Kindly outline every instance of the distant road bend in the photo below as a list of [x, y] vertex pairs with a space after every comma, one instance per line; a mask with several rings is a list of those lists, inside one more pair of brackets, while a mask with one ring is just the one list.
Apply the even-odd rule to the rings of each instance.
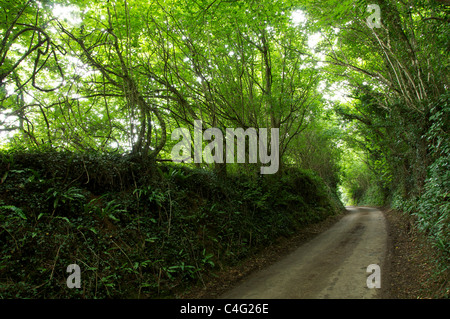
[[301, 246], [292, 253], [263, 270], [252, 274], [240, 284], [220, 297], [224, 299], [322, 299], [330, 298], [337, 299], [364, 299], [379, 298], [379, 288], [368, 288], [367, 279], [372, 273], [367, 271], [367, 267], [374, 264], [380, 266], [381, 282], [383, 284], [383, 262], [385, 258], [387, 246], [387, 232], [385, 219], [382, 212], [375, 208], [365, 207], [347, 207], [348, 213], [333, 226], [310, 241]]

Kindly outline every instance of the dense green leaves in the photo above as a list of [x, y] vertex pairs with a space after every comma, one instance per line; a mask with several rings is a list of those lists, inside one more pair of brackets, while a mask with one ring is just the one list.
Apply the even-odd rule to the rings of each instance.
[[[364, 8], [372, 2], [358, 1], [352, 8], [336, 8], [326, 5], [316, 9], [308, 7], [308, 12], [316, 17], [328, 44], [322, 47], [322, 53], [326, 55], [327, 69], [339, 80], [346, 84], [353, 100], [334, 104], [336, 112], [345, 124], [345, 144], [356, 150], [355, 155], [347, 154], [342, 168], [343, 176], [341, 187], [348, 200], [353, 203], [381, 205], [393, 203], [395, 207], [403, 209], [418, 217], [418, 228], [428, 232], [443, 254], [443, 267], [448, 272], [448, 189], [447, 176], [449, 155], [447, 151], [448, 125], [447, 107], [448, 103], [449, 67], [448, 35], [450, 31], [448, 20], [448, 7], [433, 1], [376, 1], [381, 10], [381, 27], [371, 29], [366, 22], [368, 14], [364, 14]], [[323, 1], [325, 3], [340, 6], [333, 1]]]
[[[40, 1], [31, 1], [21, 6], [17, 4], [16, 10], [35, 8], [29, 12], [36, 18], [34, 26], [45, 24], [46, 30], [35, 30], [29, 39], [42, 38], [41, 46], [46, 46], [45, 53], [37, 48], [36, 67], [31, 70], [27, 69], [28, 62], [19, 58], [18, 63], [23, 70], [18, 75], [31, 77], [33, 82], [13, 82], [11, 71], [3, 75], [9, 82], [2, 84], [3, 92], [2, 107], [9, 119], [4, 121], [4, 130], [14, 132], [14, 142], [40, 149], [47, 147], [81, 151], [97, 150], [104, 151], [118, 150], [133, 153], [146, 158], [166, 157], [170, 153], [169, 130], [182, 125], [192, 129], [194, 119], [203, 119], [204, 128], [217, 127], [222, 130], [228, 127], [280, 128], [282, 158], [292, 139], [302, 131], [311, 120], [307, 116], [313, 108], [318, 108], [316, 89], [319, 82], [319, 72], [312, 67], [306, 33], [291, 21], [293, 6], [289, 1], [232, 2], [227, 4], [202, 2], [197, 3], [174, 1], [145, 3], [136, 0], [106, 3], [88, 3], [81, 1], [49, 5], [42, 9]], [[14, 22], [7, 18], [4, 28], [13, 27]], [[7, 58], [14, 57], [13, 53], [4, 51]], [[2, 68], [8, 68], [8, 62], [2, 61]]]
[[[448, 252], [448, 131], [449, 41], [450, 37], [449, 8], [440, 1], [346, 0], [303, 1], [125, 0], [107, 1], [59, 0], [0, 1], [0, 148], [2, 152], [1, 185], [11, 198], [31, 189], [46, 196], [27, 197], [28, 207], [11, 202], [0, 203], [0, 211], [10, 218], [11, 227], [25, 227], [26, 223], [60, 216], [53, 226], [62, 231], [75, 224], [62, 218], [80, 211], [90, 218], [111, 219], [114, 223], [131, 218], [130, 232], [147, 227], [144, 243], [152, 244], [173, 233], [172, 226], [185, 237], [173, 239], [188, 244], [193, 225], [208, 224], [208, 217], [214, 213], [218, 223], [234, 230], [214, 238], [230, 243], [247, 241], [240, 249], [258, 238], [264, 243], [265, 232], [286, 228], [296, 217], [306, 222], [316, 219], [307, 212], [294, 216], [270, 215], [266, 207], [299, 207], [316, 200], [311, 192], [319, 181], [303, 184], [282, 175], [294, 167], [315, 172], [325, 183], [325, 193], [334, 197], [339, 187], [347, 203], [381, 205], [393, 203], [417, 215], [422, 229], [429, 231], [443, 252]], [[162, 171], [155, 170], [155, 161], [171, 161], [171, 131], [182, 126], [193, 132], [195, 120], [203, 120], [203, 130], [214, 127], [224, 132], [226, 128], [277, 128], [280, 133], [280, 175], [262, 180], [274, 182], [271, 188], [253, 180], [260, 164], [187, 164]], [[134, 264], [125, 258], [105, 272], [102, 280], [107, 295], [114, 295], [116, 276], [136, 278], [141, 288], [156, 289], [143, 281], [142, 270], [149, 268], [153, 279], [197, 278], [199, 266], [216, 264], [206, 246], [192, 252], [186, 245], [170, 263], [162, 264], [163, 248], [152, 261], [138, 252]], [[219, 180], [227, 175], [244, 174], [241, 191], [231, 202], [237, 208], [248, 200], [254, 209], [265, 213], [255, 217], [242, 209], [230, 211], [218, 207], [220, 201], [230, 200], [230, 189], [221, 189]], [[192, 214], [182, 214], [183, 199], [190, 203], [189, 182], [193, 182], [201, 198], [214, 198], [214, 205], [206, 204]], [[95, 221], [81, 225], [87, 247], [107, 248]], [[381, 24], [373, 28], [367, 21], [371, 14], [368, 4], [380, 7]], [[147, 210], [158, 211], [158, 218], [152, 216], [141, 225], [141, 213]], [[23, 241], [45, 240], [35, 231]], [[162, 175], [171, 186], [151, 184]], [[53, 246], [63, 248], [66, 242], [58, 237]], [[16, 160], [25, 161], [20, 169], [13, 169]], [[109, 193], [126, 192], [120, 200]], [[311, 175], [298, 177], [301, 181], [316, 179]], [[192, 258], [191, 262], [179, 263], [177, 258]], [[46, 160], [55, 165], [52, 170], [46, 169]], [[144, 165], [145, 169], [137, 174], [136, 165]], [[298, 187], [306, 197], [295, 196]], [[188, 171], [195, 167], [216, 169]], [[89, 265], [96, 275], [99, 268]], [[52, 154], [44, 160], [41, 154]]]
[[[48, 153], [44, 154], [15, 154], [0, 162], [2, 169], [7, 161], [10, 165], [9, 175], [0, 186], [0, 250], [2, 254], [0, 261], [0, 297], [5, 298], [142, 298], [175, 297], [190, 285], [199, 283], [213, 271], [235, 264], [283, 236], [290, 236], [306, 225], [319, 221], [342, 210], [338, 200], [331, 198], [323, 181], [310, 171], [294, 169], [285, 172], [278, 178], [261, 179], [238, 175], [222, 179], [210, 171], [169, 164], [153, 167], [107, 156], [75, 156], [70, 153]], [[82, 269], [82, 289], [68, 289], [66, 285], [66, 266], [76, 262]], [[112, 175], [111, 170], [121, 174], [127, 171], [132, 180]]]

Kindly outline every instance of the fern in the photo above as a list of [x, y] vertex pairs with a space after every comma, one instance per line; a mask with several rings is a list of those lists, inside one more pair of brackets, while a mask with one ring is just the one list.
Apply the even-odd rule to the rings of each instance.
[[22, 209], [19, 208], [15, 206], [11, 205], [4, 205], [6, 206], [1, 206], [0, 209], [5, 210], [11, 210], [16, 213], [18, 214], [18, 216], [25, 220], [27, 220], [27, 218], [25, 214]]

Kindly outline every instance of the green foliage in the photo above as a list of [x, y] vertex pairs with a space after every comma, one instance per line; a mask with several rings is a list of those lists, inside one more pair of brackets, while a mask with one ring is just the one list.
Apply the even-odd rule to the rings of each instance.
[[[16, 1], [2, 5], [0, 28], [5, 36], [4, 42], [0, 49], [0, 129], [8, 131], [8, 138], [2, 141], [3, 147], [27, 150], [47, 150], [52, 149], [91, 152], [128, 152], [138, 157], [167, 157], [174, 142], [170, 140], [170, 129], [184, 125], [192, 128], [194, 119], [202, 118], [208, 127], [277, 127], [283, 135], [296, 136], [310, 120], [305, 117], [312, 108], [320, 108], [315, 92], [320, 74], [313, 66], [316, 62], [310, 57], [306, 33], [291, 23], [290, 18], [294, 5], [291, 0], [248, 2], [243, 1], [220, 3], [167, 1], [155, 5], [138, 0], [127, 0], [106, 4], [83, 1], [72, 1], [61, 3]], [[285, 147], [291, 139], [282, 139]]]
[[342, 157], [342, 180], [339, 186], [343, 197], [343, 201], [348, 205], [362, 205], [383, 206], [386, 202], [386, 190], [383, 186], [384, 184], [379, 175], [375, 174], [368, 160], [368, 156], [358, 152], [353, 152], [350, 150]]
[[437, 246], [443, 251], [448, 264], [450, 266], [450, 230], [448, 226], [450, 223], [450, 133], [448, 129], [450, 126], [450, 100], [448, 94], [440, 99], [431, 110], [430, 120], [432, 124], [427, 136], [428, 141], [431, 141], [430, 150], [434, 156], [435, 160], [428, 168], [428, 176], [425, 182], [424, 191], [418, 200], [416, 213], [419, 218], [419, 225], [433, 237]]
[[[338, 185], [349, 204], [385, 205], [391, 200], [418, 216], [419, 223], [446, 255], [448, 248], [448, 131], [449, 39], [448, 8], [435, 1], [380, 1], [382, 28], [371, 29], [366, 24], [368, 0], [349, 1], [325, 0], [318, 5], [314, 1], [294, 2], [289, 0], [231, 1], [166, 1], [153, 3], [137, 0], [102, 2], [76, 1], [0, 1], [0, 151], [0, 194], [5, 258], [1, 268], [19, 296], [30, 294], [56, 297], [60, 292], [52, 289], [60, 264], [76, 257], [90, 273], [88, 284], [95, 297], [113, 297], [132, 293], [154, 295], [199, 279], [207, 268], [238, 261], [247, 254], [281, 236], [292, 234], [302, 225], [325, 218], [329, 212], [343, 208], [336, 193]], [[280, 163], [283, 171], [273, 177], [255, 178], [256, 164], [229, 164], [220, 176], [209, 170], [208, 165], [155, 165], [156, 160], [168, 160], [175, 141], [170, 141], [170, 131], [183, 125], [192, 131], [194, 119], [202, 119], [205, 127], [276, 128], [280, 130]], [[324, 87], [347, 86], [352, 102], [326, 100]], [[17, 267], [26, 260], [40, 271], [17, 275], [5, 266]], [[295, 26], [291, 20], [293, 12], [300, 8], [308, 20]], [[312, 34], [323, 37], [314, 49], [308, 45]], [[23, 283], [40, 281], [32, 287]], [[216, 173], [224, 167], [215, 164]]]
[[[102, 183], [111, 173], [107, 168], [111, 164], [109, 155], [88, 157], [84, 154], [58, 153], [30, 154], [12, 153], [2, 159], [0, 166], [8, 172], [8, 176], [0, 186], [0, 250], [2, 257], [0, 264], [0, 298], [155, 298], [175, 295], [189, 285], [195, 284], [225, 266], [236, 264], [280, 238], [290, 236], [307, 224], [316, 222], [338, 212], [342, 207], [335, 206], [323, 181], [312, 172], [295, 169], [284, 170], [279, 177], [251, 177], [239, 174], [223, 178], [210, 171], [171, 164], [152, 166], [147, 163], [131, 163], [125, 160], [115, 162], [114, 167], [120, 172], [126, 171], [136, 179], [114, 181], [107, 189]], [[82, 269], [82, 289], [67, 289], [65, 283], [67, 277], [66, 266], [76, 262]], [[13, 190], [17, 184], [24, 184], [19, 193]]]
[[450, 133], [448, 129], [450, 126], [450, 102], [449, 95], [445, 94], [431, 107], [430, 120], [431, 124], [428, 132], [424, 137], [429, 144], [429, 150], [435, 160], [428, 167], [427, 177], [425, 181], [423, 193], [411, 199], [406, 199], [400, 196], [396, 197], [393, 203], [394, 207], [401, 209], [417, 217], [417, 227], [429, 236], [431, 240], [441, 253], [440, 259], [438, 263], [443, 278], [447, 278], [447, 284], [450, 271], [450, 230], [449, 228], [450, 220]]
[[52, 205], [54, 211], [62, 206], [69, 205], [75, 202], [79, 203], [84, 201], [85, 197], [82, 193], [82, 189], [75, 187], [71, 187], [66, 190], [62, 190], [58, 188], [49, 188], [47, 191], [48, 195], [47, 200], [53, 203]]
[[102, 202], [106, 195], [101, 196], [93, 199], [87, 204], [84, 207], [85, 212], [94, 214], [99, 217], [103, 218], [107, 217], [115, 221], [119, 221], [117, 214], [128, 212], [126, 210], [121, 208], [121, 204], [116, 202], [116, 200], [111, 200], [102, 205]]
[[23, 211], [19, 208], [15, 206], [11, 205], [3, 205], [5, 206], [0, 206], [0, 210], [10, 210], [16, 213], [18, 217], [19, 217], [26, 220], [27, 218]]

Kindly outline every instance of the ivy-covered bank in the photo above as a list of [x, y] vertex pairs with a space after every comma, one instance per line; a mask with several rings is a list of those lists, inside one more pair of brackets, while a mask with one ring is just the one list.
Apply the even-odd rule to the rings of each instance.
[[[0, 298], [155, 298], [168, 297], [188, 286], [201, 283], [204, 275], [237, 263], [283, 236], [291, 236], [305, 225], [319, 221], [341, 210], [343, 206], [319, 178], [309, 171], [286, 169], [274, 176], [255, 177], [237, 176], [219, 177], [209, 170], [186, 168], [169, 163], [159, 164], [138, 162], [124, 156], [53, 152], [45, 153], [14, 153], [2, 153], [0, 165]], [[67, 288], [67, 267], [75, 263], [81, 268], [81, 289]]]

